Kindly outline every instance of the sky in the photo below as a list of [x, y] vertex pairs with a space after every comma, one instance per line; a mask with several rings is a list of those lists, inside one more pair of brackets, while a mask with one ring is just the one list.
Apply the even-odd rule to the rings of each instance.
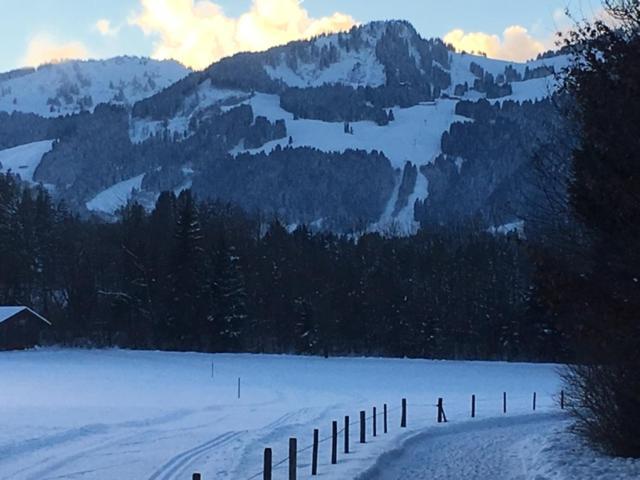
[[173, 58], [195, 69], [204, 68], [220, 58], [242, 51], [254, 51], [322, 33], [345, 30], [354, 25], [376, 20], [408, 19], [423, 37], [440, 37], [466, 51], [484, 52], [490, 57], [522, 61], [554, 46], [554, 32], [567, 29], [571, 24], [563, 12], [568, 8], [576, 18], [591, 18], [598, 14], [600, 2], [596, 0], [154, 0], [1, 0], [0, 31], [0, 72], [70, 58], [107, 58], [120, 55], [149, 56], [160, 59]]

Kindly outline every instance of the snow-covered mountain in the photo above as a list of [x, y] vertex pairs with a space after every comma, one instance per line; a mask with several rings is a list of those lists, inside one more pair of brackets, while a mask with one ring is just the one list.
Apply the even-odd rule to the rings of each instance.
[[[150, 206], [160, 191], [192, 187], [199, 196], [234, 202], [249, 210], [275, 214], [291, 224], [303, 223], [343, 231], [355, 228], [414, 230], [420, 222], [456, 220], [481, 215], [489, 226], [519, 221], [515, 212], [498, 211], [497, 204], [512, 201], [534, 145], [545, 133], [554, 113], [548, 100], [558, 87], [556, 75], [569, 61], [563, 54], [520, 64], [455, 52], [438, 39], [423, 40], [407, 21], [374, 22], [345, 32], [292, 43], [260, 53], [246, 53], [227, 58], [200, 72], [186, 73], [180, 65], [136, 59], [117, 59], [101, 62], [106, 65], [124, 64], [120, 70], [130, 72], [129, 83], [99, 73], [100, 62], [70, 62], [59, 78], [74, 77], [79, 93], [66, 105], [64, 90], [44, 110], [25, 110], [49, 116], [83, 108], [83, 73], [72, 77], [80, 68], [91, 66], [92, 104], [106, 101], [123, 107], [107, 106], [42, 127], [32, 141], [58, 138], [52, 152], [45, 154], [35, 173], [35, 180], [55, 185], [57, 192], [79, 208], [110, 214], [132, 197]], [[41, 70], [0, 81], [2, 86], [40, 74]], [[112, 84], [120, 94], [114, 98]]]
[[77, 113], [84, 110], [92, 111], [100, 103], [131, 105], [138, 101], [153, 95], [189, 74], [189, 69], [174, 61], [158, 61], [145, 58], [129, 57], [118, 57], [107, 60], [69, 61], [43, 65], [35, 69], [22, 69], [0, 75], [0, 111], [34, 113], [46, 117], [50, 117]]

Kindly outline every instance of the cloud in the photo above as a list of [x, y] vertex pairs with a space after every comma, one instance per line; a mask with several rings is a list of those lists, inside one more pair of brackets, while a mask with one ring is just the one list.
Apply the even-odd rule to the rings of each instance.
[[99, 19], [94, 26], [101, 35], [106, 36], [114, 36], [118, 34], [119, 28], [113, 27], [108, 19]]
[[71, 59], [85, 59], [89, 57], [88, 49], [80, 42], [75, 42], [59, 43], [43, 33], [32, 38], [29, 43], [25, 54], [22, 61], [24, 65], [35, 67], [47, 63], [54, 63]]
[[253, 0], [251, 7], [247, 12], [236, 18], [226, 16], [220, 6], [208, 0], [141, 0], [142, 11], [137, 13], [130, 18], [130, 23], [139, 27], [148, 35], [155, 35], [159, 37], [152, 57], [159, 59], [173, 58], [194, 69], [203, 69], [221, 58], [242, 51], [259, 51], [297, 39], [306, 38], [319, 34], [347, 30], [357, 23], [351, 16], [341, 13], [321, 18], [311, 18], [307, 10], [302, 7], [300, 0]]
[[444, 37], [444, 41], [451, 44], [459, 50], [474, 53], [483, 53], [492, 58], [515, 61], [525, 61], [535, 57], [553, 46], [553, 42], [538, 40], [531, 35], [525, 27], [514, 25], [506, 28], [501, 37], [497, 35], [480, 32], [466, 32], [460, 29], [456, 29], [450, 32]]

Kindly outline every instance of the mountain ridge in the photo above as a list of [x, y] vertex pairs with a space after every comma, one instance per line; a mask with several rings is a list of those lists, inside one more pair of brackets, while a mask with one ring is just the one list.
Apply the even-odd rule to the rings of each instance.
[[[361, 228], [384, 230], [399, 225], [399, 230], [409, 234], [429, 218], [459, 217], [485, 215], [489, 199], [500, 197], [494, 191], [514, 192], [507, 186], [524, 167], [528, 148], [519, 148], [509, 157], [508, 146], [525, 143], [528, 128], [544, 128], [544, 122], [531, 123], [524, 117], [535, 111], [546, 117], [553, 114], [547, 107], [526, 107], [548, 101], [557, 87], [556, 75], [568, 62], [566, 55], [550, 56], [524, 63], [507, 62], [453, 51], [440, 39], [424, 40], [406, 20], [364, 24], [344, 33], [324, 35], [259, 52], [239, 54], [223, 59], [202, 71], [186, 73], [165, 88], [149, 89], [138, 101], [115, 102], [68, 117], [49, 118], [31, 141], [58, 139], [36, 169], [35, 180], [55, 186], [56, 195], [71, 201], [77, 210], [113, 215], [113, 202], [101, 210], [99, 196], [115, 185], [135, 185], [128, 194], [116, 195], [123, 202], [133, 198], [150, 207], [160, 191], [192, 188], [201, 197], [230, 201], [252, 211], [259, 207], [289, 223], [319, 225], [338, 232]], [[470, 134], [475, 144], [501, 142], [492, 159], [472, 148], [458, 149], [471, 158], [457, 157], [450, 145], [469, 141]], [[509, 141], [483, 137], [497, 118], [508, 117]], [[304, 202], [320, 179], [335, 178], [324, 190], [327, 205]], [[344, 197], [351, 188], [363, 202], [369, 196], [371, 204], [360, 208]], [[42, 121], [22, 116], [4, 121], [14, 130], [18, 121], [30, 126]], [[478, 192], [460, 192], [459, 177], [471, 175], [465, 182]], [[339, 161], [347, 162], [351, 169], [341, 170], [340, 182], [334, 174]], [[508, 223], [519, 219], [505, 213], [492, 221]], [[455, 168], [445, 175], [435, 173], [449, 161]], [[291, 180], [273, 182], [270, 169]], [[465, 206], [454, 212], [446, 205], [453, 200]], [[486, 127], [465, 130], [461, 125], [486, 123]], [[359, 169], [358, 158], [375, 170]], [[436, 201], [429, 201], [429, 191], [437, 192]], [[241, 157], [254, 160], [248, 163], [233, 161]]]

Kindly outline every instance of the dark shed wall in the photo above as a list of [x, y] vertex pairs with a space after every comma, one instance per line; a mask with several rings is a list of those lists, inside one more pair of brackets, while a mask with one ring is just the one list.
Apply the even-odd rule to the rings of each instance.
[[27, 311], [23, 311], [17, 315], [1, 323], [0, 324], [0, 350], [17, 350], [31, 348], [38, 345], [41, 332], [48, 327], [44, 322]]

